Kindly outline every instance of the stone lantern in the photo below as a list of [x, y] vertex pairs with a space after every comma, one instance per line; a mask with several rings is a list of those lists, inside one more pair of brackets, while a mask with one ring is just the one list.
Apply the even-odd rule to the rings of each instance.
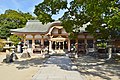
[[7, 54], [9, 54], [11, 48], [11, 44], [13, 44], [12, 40], [11, 42], [9, 38], [8, 37], [7, 41], [4, 41], [5, 45], [3, 48], [5, 49]]

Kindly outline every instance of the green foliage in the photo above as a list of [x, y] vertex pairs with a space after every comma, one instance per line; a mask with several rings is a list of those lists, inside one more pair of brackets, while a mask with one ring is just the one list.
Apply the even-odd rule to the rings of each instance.
[[70, 39], [76, 39], [77, 38], [77, 34], [75, 33], [70, 33], [69, 36]]
[[6, 38], [10, 36], [10, 29], [13, 29], [20, 28], [24, 27], [27, 21], [27, 20], [34, 19], [34, 17], [31, 17], [33, 16], [28, 13], [24, 13], [20, 11], [10, 10], [6, 10], [5, 13], [0, 15], [0, 38]]
[[23, 37], [19, 37], [15, 35], [11, 35], [10, 37], [10, 41], [14, 42], [14, 45], [17, 45], [18, 43], [22, 38]]
[[96, 45], [100, 48], [106, 48], [107, 46], [107, 44], [105, 43], [99, 43]]
[[45, 1], [41, 3], [36, 6], [35, 5], [35, 9], [34, 13], [38, 16], [38, 18], [42, 23], [46, 23], [54, 21], [55, 20], [51, 18], [53, 14], [54, 15], [58, 14], [61, 9], [67, 8], [67, 0], [43, 0]]
[[[116, 38], [120, 35], [118, 33], [120, 30], [120, 1], [118, 0], [72, 0], [70, 3], [65, 0], [44, 0], [44, 1], [36, 6], [35, 7], [34, 13], [38, 16], [38, 18], [41, 22], [46, 23], [53, 21], [52, 16], [57, 14], [61, 11], [59, 10], [63, 10], [65, 11], [64, 14], [59, 20], [61, 20], [62, 24], [68, 33], [70, 33], [74, 32], [73, 30], [77, 30], [75, 31], [77, 33], [81, 31], [79, 30], [76, 29], [78, 29], [84, 25], [82, 24], [88, 24], [86, 23], [90, 22], [90, 26], [89, 24], [86, 30], [92, 34], [93, 35], [97, 37], [95, 38], [100, 38], [107, 39], [111, 37], [112, 38]], [[100, 33], [99, 35], [97, 32], [97, 30]]]
[[4, 39], [0, 39], [0, 51], [2, 51], [5, 44], [4, 43], [5, 40]]

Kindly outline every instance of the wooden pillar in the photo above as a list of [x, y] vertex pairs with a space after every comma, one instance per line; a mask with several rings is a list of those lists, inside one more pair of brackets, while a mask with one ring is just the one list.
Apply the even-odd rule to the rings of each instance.
[[49, 36], [49, 51], [52, 51], [52, 40], [51, 42], [52, 36]]
[[76, 40], [76, 47], [78, 50], [78, 37]]
[[68, 39], [68, 51], [70, 51], [70, 39]]
[[88, 54], [87, 44], [88, 46], [87, 41], [87, 35], [85, 35], [85, 41], [84, 39], [85, 46], [86, 54]]
[[26, 40], [26, 34], [23, 35], [24, 42], [24, 46], [25, 46]]
[[59, 51], [60, 49], [60, 42], [58, 42], [59, 46]]
[[56, 44], [57, 45], [56, 41], [55, 40], [55, 51], [57, 48]]
[[50, 39], [49, 44], [49, 51], [52, 51], [52, 41]]
[[35, 48], [35, 35], [31, 35], [33, 36], [32, 41], [32, 53]]
[[41, 45], [45, 46], [44, 45], [44, 35], [40, 35], [42, 36], [41, 41]]
[[63, 42], [63, 51], [64, 49], [64, 40]]
[[93, 47], [95, 50], [96, 47], [96, 43], [95, 45], [96, 41], [97, 40], [93, 39]]

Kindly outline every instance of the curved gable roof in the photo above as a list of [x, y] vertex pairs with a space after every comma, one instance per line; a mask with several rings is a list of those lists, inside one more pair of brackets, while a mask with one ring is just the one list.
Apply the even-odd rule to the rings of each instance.
[[50, 27], [56, 25], [60, 25], [60, 21], [56, 21], [51, 23], [43, 24], [41, 24], [43, 23], [38, 20], [29, 20], [26, 24], [26, 26], [24, 28], [14, 29], [9, 30], [12, 32], [14, 32], [18, 33], [16, 32], [21, 33], [45, 33], [49, 31]]

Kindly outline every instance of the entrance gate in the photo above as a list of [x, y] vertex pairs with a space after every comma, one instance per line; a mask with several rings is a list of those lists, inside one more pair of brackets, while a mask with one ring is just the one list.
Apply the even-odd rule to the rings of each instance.
[[63, 36], [59, 36], [55, 38], [52, 38], [51, 40], [53, 44], [52, 45], [52, 49], [57, 53], [65, 53], [65, 43], [66, 45], [65, 41], [66, 43], [66, 38], [61, 37]]

